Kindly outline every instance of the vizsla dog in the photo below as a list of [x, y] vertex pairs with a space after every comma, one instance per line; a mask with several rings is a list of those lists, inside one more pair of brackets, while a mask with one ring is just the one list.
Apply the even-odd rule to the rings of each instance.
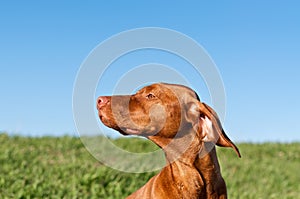
[[160, 173], [150, 179], [148, 183], [128, 197], [130, 199], [134, 198], [143, 199], [160, 199], [164, 198], [177, 199], [220, 198], [224, 199], [227, 198], [227, 194], [225, 182], [222, 177], [216, 153], [215, 144], [223, 147], [232, 147], [240, 158], [239, 150], [227, 136], [223, 130], [217, 115], [213, 109], [204, 103], [200, 102], [198, 95], [188, 87], [173, 84], [157, 83], [143, 88], [133, 95], [119, 96], [102, 96], [97, 99], [97, 107], [100, 119], [106, 126], [114, 129], [125, 135], [139, 135], [148, 138], [162, 148], [165, 154], [168, 164], [164, 167]]

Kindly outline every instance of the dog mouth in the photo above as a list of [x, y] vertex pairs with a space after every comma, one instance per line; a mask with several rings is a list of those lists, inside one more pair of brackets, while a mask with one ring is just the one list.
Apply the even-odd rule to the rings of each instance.
[[99, 111], [98, 114], [99, 119], [103, 122], [101, 123], [105, 123], [105, 120], [107, 120], [107, 117], [103, 112]]
[[100, 120], [101, 120], [103, 124], [110, 128], [112, 128], [120, 132], [121, 134], [126, 135], [141, 135], [143, 131], [143, 130], [138, 129], [136, 128], [132, 128], [124, 126], [123, 127], [120, 125], [114, 124], [114, 122], [111, 122], [109, 118], [103, 112], [99, 111], [98, 115]]
[[104, 125], [117, 131], [123, 135], [127, 136], [128, 135], [132, 135], [145, 136], [155, 134], [152, 132], [156, 129], [152, 127], [137, 126], [125, 120], [123, 121], [117, 122], [108, 115], [104, 110], [100, 109], [98, 111], [98, 116], [100, 120]]

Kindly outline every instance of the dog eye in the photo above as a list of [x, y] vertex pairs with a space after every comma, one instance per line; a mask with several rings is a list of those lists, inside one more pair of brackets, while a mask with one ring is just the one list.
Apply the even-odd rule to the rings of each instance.
[[149, 93], [146, 97], [149, 99], [154, 99], [156, 97], [151, 93]]

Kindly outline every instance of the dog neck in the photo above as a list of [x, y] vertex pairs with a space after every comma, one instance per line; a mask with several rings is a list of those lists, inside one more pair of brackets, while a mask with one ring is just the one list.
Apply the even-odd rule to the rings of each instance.
[[[218, 181], [226, 187], [223, 178], [221, 177], [220, 168], [217, 157], [216, 153], [216, 149], [214, 143], [210, 143], [202, 142], [197, 136], [197, 134], [189, 133], [182, 137], [174, 138], [163, 138], [156, 136], [150, 137], [148, 138], [154, 142], [164, 150], [167, 162], [167, 167], [171, 167], [176, 165], [180, 168], [187, 168], [186, 166], [193, 169], [197, 170], [203, 181], [205, 185], [206, 193], [217, 192], [218, 187], [214, 187], [213, 182]], [[227, 189], [221, 190], [223, 193]]]
[[149, 136], [148, 139], [149, 139], [155, 143], [161, 148], [163, 149], [168, 164], [170, 164], [174, 162], [180, 162], [184, 163], [188, 165], [193, 165], [198, 156], [198, 154], [200, 150], [200, 143], [196, 133], [189, 133], [188, 134], [184, 134], [184, 136], [178, 136], [171, 138], [167, 138], [156, 135], [154, 136]]
[[194, 164], [196, 168], [200, 174], [205, 185], [206, 194], [210, 196], [214, 196], [219, 199], [220, 195], [222, 199], [224, 197], [226, 198], [227, 193], [226, 189], [226, 185], [224, 179], [222, 178], [219, 163], [217, 158], [216, 149], [214, 143], [203, 143], [202, 151], [199, 154]]
[[199, 153], [197, 158], [196, 159], [194, 164], [197, 169], [205, 179], [207, 181], [211, 181], [217, 176], [215, 175], [220, 175], [220, 168], [219, 163], [217, 158], [216, 149], [214, 143], [204, 143], [203, 141], [202, 145], [204, 145], [200, 148], [202, 149]]

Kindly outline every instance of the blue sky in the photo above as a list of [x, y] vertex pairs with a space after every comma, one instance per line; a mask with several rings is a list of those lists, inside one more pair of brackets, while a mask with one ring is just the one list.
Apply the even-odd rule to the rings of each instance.
[[[230, 1], [216, 2], [192, 1], [187, 2], [159, 1], [111, 1], [107, 2], [93, 1], [10, 1], [0, 2], [0, 90], [1, 94], [0, 103], [0, 131], [6, 131], [11, 134], [34, 135], [52, 135], [77, 134], [72, 113], [72, 99], [73, 85], [80, 66], [89, 53], [102, 41], [120, 32], [135, 28], [150, 27], [159, 27], [172, 29], [183, 33], [192, 38], [204, 47], [216, 64], [222, 77], [226, 92], [226, 115], [224, 126], [228, 134], [233, 140], [258, 142], [267, 141], [300, 141], [299, 122], [300, 107], [299, 103], [300, 69], [300, 15], [299, 10], [300, 2], [289, 1]], [[160, 54], [155, 61], [155, 53], [150, 52], [151, 57], [150, 61], [175, 63], [167, 57], [160, 59]], [[139, 57], [140, 63], [143, 63], [143, 57]], [[150, 62], [145, 58], [145, 63]]]

